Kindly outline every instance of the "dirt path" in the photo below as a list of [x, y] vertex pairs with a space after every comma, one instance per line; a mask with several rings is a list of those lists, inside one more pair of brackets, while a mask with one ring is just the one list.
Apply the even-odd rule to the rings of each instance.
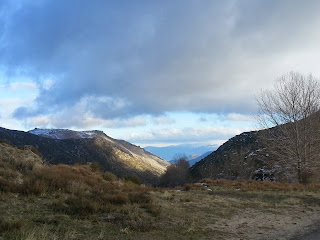
[[278, 239], [285, 240], [283, 239], [292, 240], [310, 240], [315, 239], [319, 240], [320, 207], [305, 209], [301, 207], [296, 207], [285, 213], [276, 211], [272, 212], [266, 212], [250, 209], [245, 210], [235, 215], [230, 219], [226, 219], [218, 222], [210, 226], [212, 229], [229, 230], [231, 235], [238, 237], [227, 238], [231, 240], [249, 239], [262, 240]]
[[306, 230], [305, 228], [305, 233], [299, 234], [289, 240], [319, 240], [320, 238], [320, 221], [318, 221], [318, 222], [311, 226], [309, 226]]

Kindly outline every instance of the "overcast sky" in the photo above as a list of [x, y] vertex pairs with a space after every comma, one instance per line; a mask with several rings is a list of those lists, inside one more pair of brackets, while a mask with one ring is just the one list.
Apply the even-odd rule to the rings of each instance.
[[1, 0], [0, 8], [0, 126], [12, 129], [28, 130], [34, 128], [68, 128], [78, 130], [98, 129], [115, 138], [121, 138], [139, 145], [166, 145], [182, 143], [219, 144], [231, 137], [244, 131], [253, 130], [257, 127], [252, 117], [257, 111], [255, 97], [261, 89], [269, 88], [276, 78], [291, 71], [297, 71], [306, 74], [312, 73], [315, 77], [320, 77], [320, 1], [314, 0], [237, 0], [172, 0], [168, 1], [82, 0]]

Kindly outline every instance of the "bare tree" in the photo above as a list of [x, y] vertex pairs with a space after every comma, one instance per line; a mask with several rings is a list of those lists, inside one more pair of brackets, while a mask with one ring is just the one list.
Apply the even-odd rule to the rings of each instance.
[[186, 184], [189, 180], [190, 176], [190, 165], [187, 159], [186, 155], [182, 154], [177, 154], [172, 161], [173, 163], [172, 165], [168, 166], [166, 172], [161, 176], [160, 181], [160, 185], [168, 187], [182, 186]]
[[298, 182], [306, 182], [311, 176], [313, 170], [319, 167], [319, 155], [320, 123], [319, 113], [320, 105], [320, 86], [318, 80], [311, 75], [305, 76], [299, 73], [291, 72], [281, 77], [276, 81], [273, 89], [261, 91], [258, 101], [260, 110], [259, 121], [263, 127], [270, 129], [266, 133], [265, 143], [276, 159], [282, 166], [287, 171], [294, 168], [294, 173], [297, 178]]

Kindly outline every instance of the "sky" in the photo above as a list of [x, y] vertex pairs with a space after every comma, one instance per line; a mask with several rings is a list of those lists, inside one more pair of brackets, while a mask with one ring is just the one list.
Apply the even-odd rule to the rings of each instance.
[[125, 140], [141, 146], [162, 146], [187, 143], [200, 144], [220, 144], [239, 133], [258, 129], [254, 117], [257, 113], [256, 97], [260, 90], [270, 88], [276, 79], [291, 71], [295, 71], [320, 77], [320, 14], [320, 1], [314, 0], [198, 0], [138, 0], [132, 1], [110, 0], [0, 0], [0, 127], [27, 131], [34, 128], [65, 128], [77, 130], [99, 129], [112, 137]]

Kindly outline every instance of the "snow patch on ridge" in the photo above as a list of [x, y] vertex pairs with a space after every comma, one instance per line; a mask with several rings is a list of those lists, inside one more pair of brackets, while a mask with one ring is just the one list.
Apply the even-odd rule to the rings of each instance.
[[75, 131], [64, 129], [40, 129], [36, 128], [27, 132], [40, 136], [56, 139], [72, 139], [91, 138], [95, 138], [97, 134], [96, 131], [85, 131], [79, 132], [81, 131]]

